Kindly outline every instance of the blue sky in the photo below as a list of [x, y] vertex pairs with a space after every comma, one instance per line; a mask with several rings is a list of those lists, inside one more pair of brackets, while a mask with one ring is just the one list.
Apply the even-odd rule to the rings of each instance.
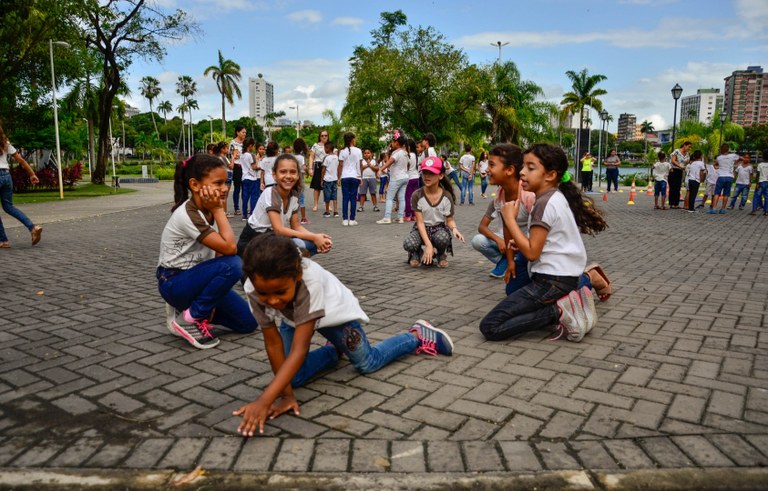
[[431, 25], [465, 53], [471, 63], [492, 63], [499, 54], [495, 41], [510, 42], [502, 50], [502, 59], [515, 61], [523, 77], [543, 87], [547, 99], [558, 103], [570, 86], [564, 71], [588, 68], [591, 73], [606, 74], [604, 106], [615, 118], [609, 129], [614, 132], [621, 112], [635, 113], [638, 122], [649, 118], [658, 129], [671, 126], [674, 103], [669, 90], [678, 82], [684, 89], [683, 96], [695, 93], [697, 88], [723, 88], [723, 79], [734, 70], [760, 64], [768, 71], [768, 0], [546, 0], [526, 1], [495, 0], [475, 2], [447, 0], [367, 1], [329, 0], [321, 3], [296, 0], [153, 0], [163, 8], [179, 8], [187, 11], [200, 27], [199, 35], [168, 45], [165, 60], [136, 61], [129, 69], [128, 83], [134, 93], [127, 99], [133, 105], [148, 111], [148, 102], [141, 98], [137, 81], [146, 74], [159, 78], [163, 91], [159, 100], [169, 99], [175, 107], [181, 102], [174, 89], [178, 75], [190, 75], [197, 81], [199, 109], [194, 118], [220, 117], [220, 97], [211, 78], [201, 75], [206, 67], [217, 62], [217, 49], [241, 65], [243, 98], [227, 109], [228, 118], [247, 115], [247, 78], [262, 73], [275, 87], [275, 110], [285, 110], [288, 116], [295, 119], [295, 111], [287, 108], [299, 104], [301, 118], [323, 123], [322, 110], [331, 109], [338, 113], [344, 105], [349, 69], [348, 59], [356, 45], [368, 45], [371, 31], [379, 25], [379, 13], [401, 9], [412, 25]]

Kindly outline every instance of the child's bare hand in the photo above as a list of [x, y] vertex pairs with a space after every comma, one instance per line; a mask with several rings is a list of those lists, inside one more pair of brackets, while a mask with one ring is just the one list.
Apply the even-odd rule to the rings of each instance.
[[299, 416], [300, 414], [298, 401], [292, 396], [283, 396], [281, 399], [273, 404], [270, 411], [270, 419], [274, 419], [280, 415], [293, 410], [294, 415]]
[[433, 260], [434, 256], [434, 250], [433, 246], [430, 244], [425, 246], [424, 253], [422, 258], [422, 262], [427, 265], [431, 264]]
[[505, 221], [510, 222], [515, 221], [518, 215], [519, 209], [519, 200], [514, 200], [506, 202], [502, 207], [501, 212], [503, 217]]
[[326, 234], [316, 234], [315, 240], [313, 241], [318, 248], [318, 252], [324, 253], [330, 251], [333, 245], [332, 241], [330, 236]]
[[233, 412], [233, 416], [242, 416], [243, 418], [237, 430], [241, 435], [251, 437], [256, 429], [258, 426], [259, 433], [263, 434], [264, 424], [270, 414], [271, 410], [269, 405], [257, 400], [246, 405]]
[[504, 279], [505, 283], [508, 283], [512, 279], [516, 277], [516, 269], [514, 261], [510, 262], [508, 262], [508, 265], [504, 275]]
[[453, 235], [454, 237], [462, 242], [465, 242], [465, 240], [463, 236], [459, 231], [458, 229], [454, 227], [453, 230]]
[[223, 197], [218, 189], [210, 187], [211, 186], [203, 185], [200, 191], [200, 195], [202, 199], [204, 208], [213, 211], [224, 206]]

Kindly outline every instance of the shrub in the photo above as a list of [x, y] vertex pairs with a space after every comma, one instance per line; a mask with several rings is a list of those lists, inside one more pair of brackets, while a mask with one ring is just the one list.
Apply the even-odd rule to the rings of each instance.
[[648, 185], [647, 174], [634, 173], [632, 174], [625, 175], [621, 177], [621, 184], [625, 186], [631, 186], [633, 180], [634, 178], [636, 187], [644, 187]]
[[160, 180], [173, 180], [175, 172], [175, 167], [156, 167], [154, 170], [154, 177]]
[[[13, 183], [13, 188], [15, 193], [29, 192], [38, 189], [47, 190], [58, 189], [58, 173], [55, 167], [47, 167], [35, 172], [40, 182], [35, 186], [32, 185], [28, 172], [21, 166], [17, 165], [10, 170]], [[62, 170], [62, 180], [64, 186], [71, 189], [82, 179], [83, 163], [79, 161], [71, 166], [64, 167]]]

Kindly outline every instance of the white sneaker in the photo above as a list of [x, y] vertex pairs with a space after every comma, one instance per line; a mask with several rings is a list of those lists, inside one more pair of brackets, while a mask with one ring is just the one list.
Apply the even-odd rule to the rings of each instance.
[[569, 341], [578, 342], [582, 340], [587, 330], [587, 321], [585, 312], [580, 295], [575, 289], [568, 294], [557, 301], [557, 306], [560, 311], [560, 315], [558, 327], [560, 331], [556, 339], [560, 337], [564, 334]]
[[391, 224], [392, 222], [393, 221], [389, 218], [383, 218], [375, 222], [378, 224]]
[[593, 292], [590, 288], [585, 286], [578, 290], [578, 292], [585, 312], [586, 324], [586, 330], [585, 334], [591, 331], [597, 323], [597, 316]]
[[396, 218], [395, 220], [394, 218], [394, 223], [405, 223], [405, 222], [404, 218]]
[[357, 221], [355, 220], [351, 220], [348, 222], [348, 226], [355, 226], [359, 225]]
[[171, 306], [170, 304], [166, 303], [165, 307], [166, 313], [166, 326], [171, 333], [177, 336], [181, 336], [174, 327], [174, 322], [182, 315], [182, 311], [180, 311]]
[[349, 226], [350, 224], [349, 220], [343, 220], [342, 222], [342, 226]]

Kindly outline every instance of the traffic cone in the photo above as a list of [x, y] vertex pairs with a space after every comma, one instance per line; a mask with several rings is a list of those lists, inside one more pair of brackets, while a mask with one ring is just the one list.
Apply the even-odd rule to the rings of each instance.
[[630, 192], [629, 200], [627, 204], [629, 205], [633, 205], [635, 204], [634, 200], [636, 196], [636, 191], [635, 180], [633, 179]]
[[602, 201], [606, 202], [608, 201], [607, 194], [608, 193], [604, 192], [603, 193]]
[[649, 183], [647, 187], [646, 195], [649, 196], [653, 196], [653, 188], [649, 181]]

